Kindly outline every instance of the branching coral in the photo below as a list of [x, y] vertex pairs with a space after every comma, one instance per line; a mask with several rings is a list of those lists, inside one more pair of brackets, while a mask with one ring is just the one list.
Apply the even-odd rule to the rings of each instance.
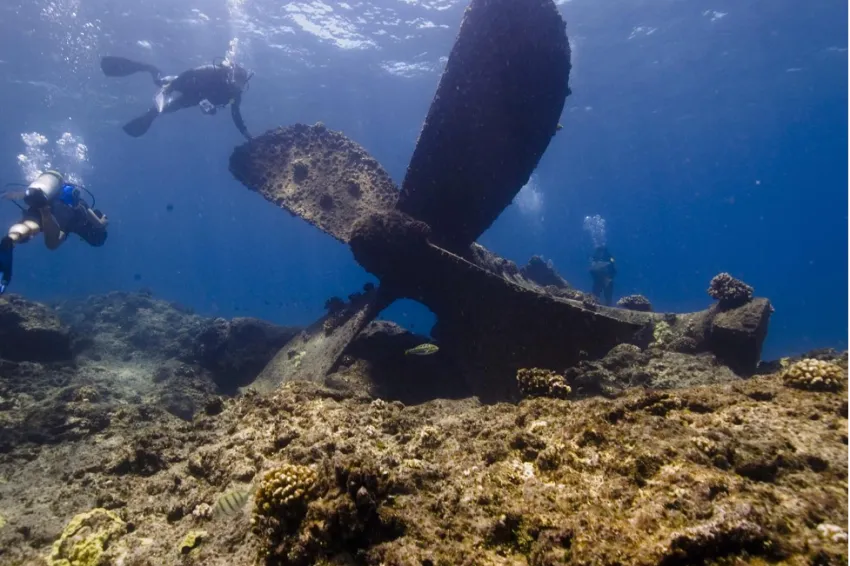
[[710, 285], [707, 291], [710, 296], [719, 301], [720, 306], [724, 308], [730, 308], [740, 306], [750, 301], [753, 296], [753, 288], [742, 281], [733, 277], [728, 273], [723, 272], [717, 275], [711, 280]]
[[817, 391], [839, 391], [846, 381], [846, 376], [840, 366], [834, 363], [816, 359], [808, 358], [799, 361], [789, 366], [782, 373], [782, 377], [785, 384], [796, 388]]
[[567, 384], [563, 376], [549, 370], [537, 368], [524, 368], [517, 371], [517, 381], [522, 397], [547, 397], [563, 399], [568, 397], [571, 392], [571, 388]]

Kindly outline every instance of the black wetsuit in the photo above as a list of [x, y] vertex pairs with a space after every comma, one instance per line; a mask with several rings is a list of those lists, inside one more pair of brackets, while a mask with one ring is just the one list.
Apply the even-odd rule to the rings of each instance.
[[593, 295], [599, 298], [604, 296], [604, 303], [610, 307], [613, 295], [613, 281], [616, 274], [616, 269], [614, 263], [614, 259], [609, 252], [606, 246], [597, 247], [591, 260], [590, 271], [593, 281], [593, 287], [592, 291]]
[[154, 66], [118, 57], [102, 57], [101, 68], [107, 76], [126, 76], [139, 72], [150, 72], [155, 84], [161, 88], [156, 96], [155, 103], [145, 114], [131, 121], [124, 126], [124, 131], [135, 138], [145, 134], [156, 117], [162, 113], [168, 113], [199, 105], [205, 114], [216, 114], [217, 109], [230, 105], [232, 118], [237, 128], [245, 138], [251, 139], [241, 115], [241, 100], [243, 89], [249, 78], [247, 71], [239, 65], [211, 64], [198, 67], [185, 71], [177, 76], [165, 76]]
[[[104, 245], [108, 234], [106, 227], [91, 219], [88, 213], [89, 207], [85, 201], [75, 195], [75, 203], [70, 205], [58, 199], [51, 204], [51, 212], [61, 231], [67, 234], [75, 234], [92, 246], [97, 247]], [[38, 211], [31, 209], [25, 214], [38, 216]], [[102, 213], [97, 209], [92, 210], [97, 216], [102, 217]]]

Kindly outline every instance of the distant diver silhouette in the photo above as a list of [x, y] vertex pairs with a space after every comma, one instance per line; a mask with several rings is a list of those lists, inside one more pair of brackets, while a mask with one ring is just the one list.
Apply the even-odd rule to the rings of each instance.
[[107, 77], [123, 77], [142, 72], [150, 73], [154, 84], [161, 88], [155, 96], [155, 103], [146, 113], [132, 120], [123, 126], [124, 131], [131, 136], [139, 137], [145, 134], [159, 115], [198, 105], [204, 114], [215, 115], [218, 108], [223, 108], [230, 104], [232, 118], [237, 128], [245, 138], [251, 139], [243, 120], [240, 109], [242, 95], [253, 75], [243, 67], [227, 60], [190, 69], [176, 76], [163, 76], [160, 70], [152, 65], [114, 56], [103, 56], [101, 60], [101, 69]]
[[609, 306], [611, 305], [613, 293], [613, 283], [616, 273], [616, 269], [614, 263], [614, 259], [605, 245], [601, 245], [596, 247], [590, 263], [590, 272], [593, 282], [592, 294], [598, 298], [604, 297], [604, 303]]
[[[46, 171], [21, 191], [4, 193], [3, 198], [11, 200], [23, 200], [29, 208], [25, 209], [18, 204], [24, 212], [21, 221], [11, 226], [6, 236], [0, 239], [0, 294], [4, 293], [12, 278], [14, 246], [27, 242], [43, 230], [45, 243], [48, 249], [55, 250], [66, 240], [68, 234], [75, 233], [92, 246], [101, 246], [106, 241], [108, 220], [105, 214], [95, 208], [95, 198], [87, 189], [66, 182], [61, 174], [55, 171]], [[90, 206], [81, 196], [80, 188], [93, 198]]]

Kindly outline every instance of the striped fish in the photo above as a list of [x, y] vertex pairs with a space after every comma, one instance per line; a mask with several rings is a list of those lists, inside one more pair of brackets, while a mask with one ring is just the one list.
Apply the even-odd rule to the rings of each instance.
[[439, 347], [434, 344], [428, 343], [423, 343], [413, 348], [409, 349], [404, 352], [405, 355], [409, 355], [424, 356], [431, 355], [439, 351]]
[[214, 516], [231, 516], [241, 511], [252, 494], [253, 490], [246, 488], [237, 488], [226, 492], [219, 497], [216, 502], [213, 511]]

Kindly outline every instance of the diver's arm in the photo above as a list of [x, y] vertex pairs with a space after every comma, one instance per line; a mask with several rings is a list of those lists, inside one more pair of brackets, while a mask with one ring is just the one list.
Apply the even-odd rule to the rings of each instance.
[[92, 246], [98, 247], [103, 245], [108, 235], [106, 229], [108, 225], [108, 220], [107, 216], [98, 210], [91, 209], [90, 207], [85, 207], [86, 223], [90, 228], [79, 235]]
[[44, 236], [46, 247], [51, 250], [55, 250], [65, 241], [67, 234], [61, 230], [58, 223], [52, 213], [49, 207], [45, 207], [40, 210], [41, 216], [41, 225]]
[[246, 139], [251, 140], [252, 138], [247, 129], [241, 115], [240, 104], [241, 106], [241, 93], [235, 97], [231, 103], [231, 112], [234, 123], [239, 131]]

